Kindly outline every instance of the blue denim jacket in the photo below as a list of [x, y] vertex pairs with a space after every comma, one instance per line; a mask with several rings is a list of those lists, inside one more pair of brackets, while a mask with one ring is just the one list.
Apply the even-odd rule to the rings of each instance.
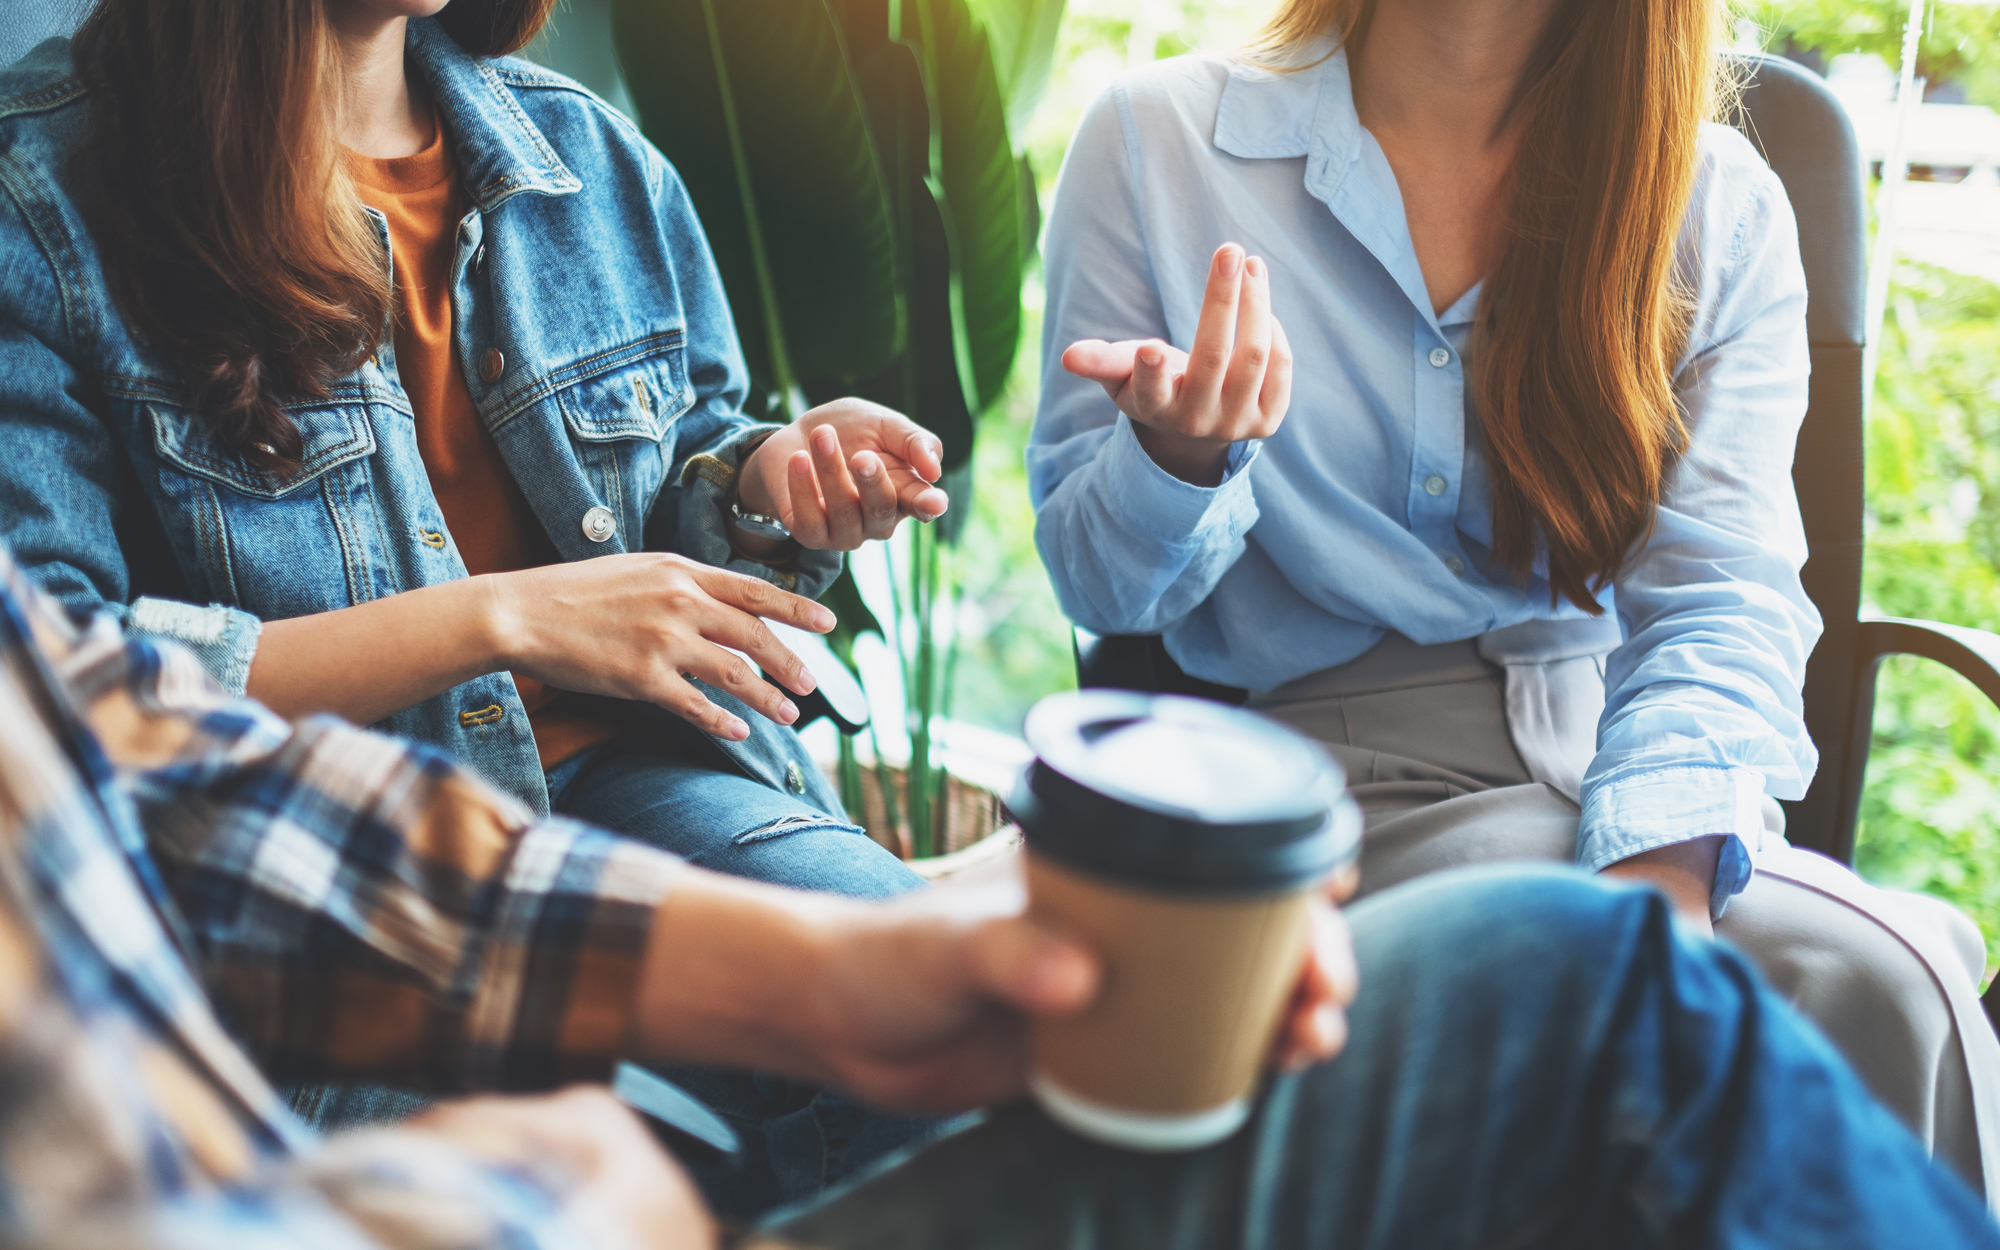
[[[69, 158], [88, 127], [90, 103], [65, 41], [49, 41], [0, 75], [0, 533], [36, 581], [73, 607], [112, 606], [131, 630], [187, 644], [226, 687], [242, 690], [262, 621], [324, 612], [467, 575], [419, 458], [410, 400], [399, 382], [392, 343], [332, 387], [328, 401], [288, 407], [305, 440], [302, 464], [285, 476], [264, 472], [220, 445], [187, 406], [178, 370], [132, 337], [115, 307], [69, 180]], [[523, 60], [470, 57], [430, 20], [410, 22], [410, 59], [428, 81], [472, 207], [459, 226], [452, 269], [455, 343], [473, 399], [537, 517], [566, 561], [636, 550], [672, 550], [816, 597], [839, 571], [838, 553], [807, 552], [787, 571], [734, 558], [721, 521], [742, 452], [765, 430], [740, 412], [749, 381], [713, 261], [684, 188], [668, 162], [623, 118], [573, 82]], [[496, 671], [388, 718], [383, 729], [442, 746], [544, 812], [548, 799], [531, 729], [511, 677]], [[748, 742], [716, 744], [751, 776], [780, 788], [805, 786], [830, 813], [841, 810], [793, 735], [706, 686], [703, 691], [753, 726]], [[369, 209], [388, 254], [387, 222]], [[615, 524], [585, 526], [601, 507]]]

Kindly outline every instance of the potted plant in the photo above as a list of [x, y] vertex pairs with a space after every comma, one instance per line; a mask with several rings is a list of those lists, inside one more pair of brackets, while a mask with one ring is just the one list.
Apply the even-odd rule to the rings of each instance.
[[939, 854], [997, 822], [998, 803], [949, 778], [934, 760], [933, 728], [947, 709], [955, 653], [942, 625], [954, 593], [949, 549], [969, 509], [969, 463], [976, 416], [1000, 396], [1020, 341], [1021, 285], [1040, 228], [1033, 177], [1011, 140], [1047, 82], [1063, 0], [859, 0], [616, 0], [612, 28], [627, 87], [647, 136], [673, 161], [708, 234], [753, 378], [752, 409], [784, 420], [835, 394], [858, 394], [899, 409], [940, 436], [954, 508], [935, 526], [908, 526], [889, 580], [892, 618], [887, 628], [865, 604], [850, 569], [827, 595], [843, 624], [832, 643], [852, 668], [854, 639], [866, 631], [880, 635], [900, 660], [911, 749], [906, 769], [892, 769], [879, 751], [866, 778], [851, 737], [842, 738], [839, 771], [843, 801], [882, 841], [918, 858]]

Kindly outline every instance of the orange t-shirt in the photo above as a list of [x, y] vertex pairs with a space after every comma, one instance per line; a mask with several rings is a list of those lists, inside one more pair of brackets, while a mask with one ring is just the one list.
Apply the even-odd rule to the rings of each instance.
[[[426, 150], [408, 157], [381, 159], [346, 153], [362, 202], [386, 215], [392, 247], [396, 304], [393, 337], [397, 369], [414, 411], [418, 448], [437, 502], [469, 574], [505, 572], [554, 563], [558, 558], [473, 403], [453, 341], [451, 274], [455, 228], [464, 211], [455, 164], [440, 125]], [[528, 714], [544, 769], [616, 733], [615, 727], [575, 709], [576, 700], [528, 676], [513, 675]]]

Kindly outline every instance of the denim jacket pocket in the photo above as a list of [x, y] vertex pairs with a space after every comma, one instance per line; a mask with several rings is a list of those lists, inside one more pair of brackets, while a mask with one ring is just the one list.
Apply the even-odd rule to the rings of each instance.
[[146, 406], [158, 462], [162, 518], [187, 573], [209, 599], [238, 607], [268, 620], [337, 609], [375, 597], [370, 585], [371, 538], [377, 529], [369, 464], [378, 449], [375, 431], [362, 402], [340, 402], [288, 410], [303, 439], [299, 464], [278, 473], [262, 468], [222, 442], [204, 419], [180, 408], [149, 402]]
[[665, 482], [674, 422], [692, 407], [695, 392], [687, 380], [682, 334], [674, 331], [650, 337], [583, 362], [576, 369], [594, 368], [556, 393], [556, 402], [578, 459], [597, 498], [610, 504], [617, 511], [618, 533], [630, 536], [634, 548]]

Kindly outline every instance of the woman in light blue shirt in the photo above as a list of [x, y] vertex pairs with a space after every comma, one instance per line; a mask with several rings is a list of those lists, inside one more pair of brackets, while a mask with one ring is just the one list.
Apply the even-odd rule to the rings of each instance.
[[1169, 60], [1126, 77], [1089, 111], [1067, 156], [1048, 232], [1044, 396], [1028, 458], [1040, 549], [1071, 618], [1093, 632], [1164, 634], [1168, 651], [1194, 677], [1250, 689], [1252, 703], [1322, 738], [1347, 766], [1369, 819], [1364, 888], [1475, 860], [1557, 857], [1659, 886], [1696, 930], [1715, 923], [1797, 996], [1907, 1121], [1976, 1180], [1992, 1163], [2000, 1053], [1983, 1021], [1965, 1037], [1984, 951], [1968, 921], [1938, 904], [1885, 894], [1784, 844], [1778, 800], [1802, 797], [1817, 764], [1800, 712], [1800, 681], [1821, 623], [1797, 576], [1807, 552], [1789, 468], [1807, 398], [1806, 290], [1785, 190], [1739, 133], [1706, 121], [1717, 99], [1714, 0], [1290, 0], [1250, 55]]

